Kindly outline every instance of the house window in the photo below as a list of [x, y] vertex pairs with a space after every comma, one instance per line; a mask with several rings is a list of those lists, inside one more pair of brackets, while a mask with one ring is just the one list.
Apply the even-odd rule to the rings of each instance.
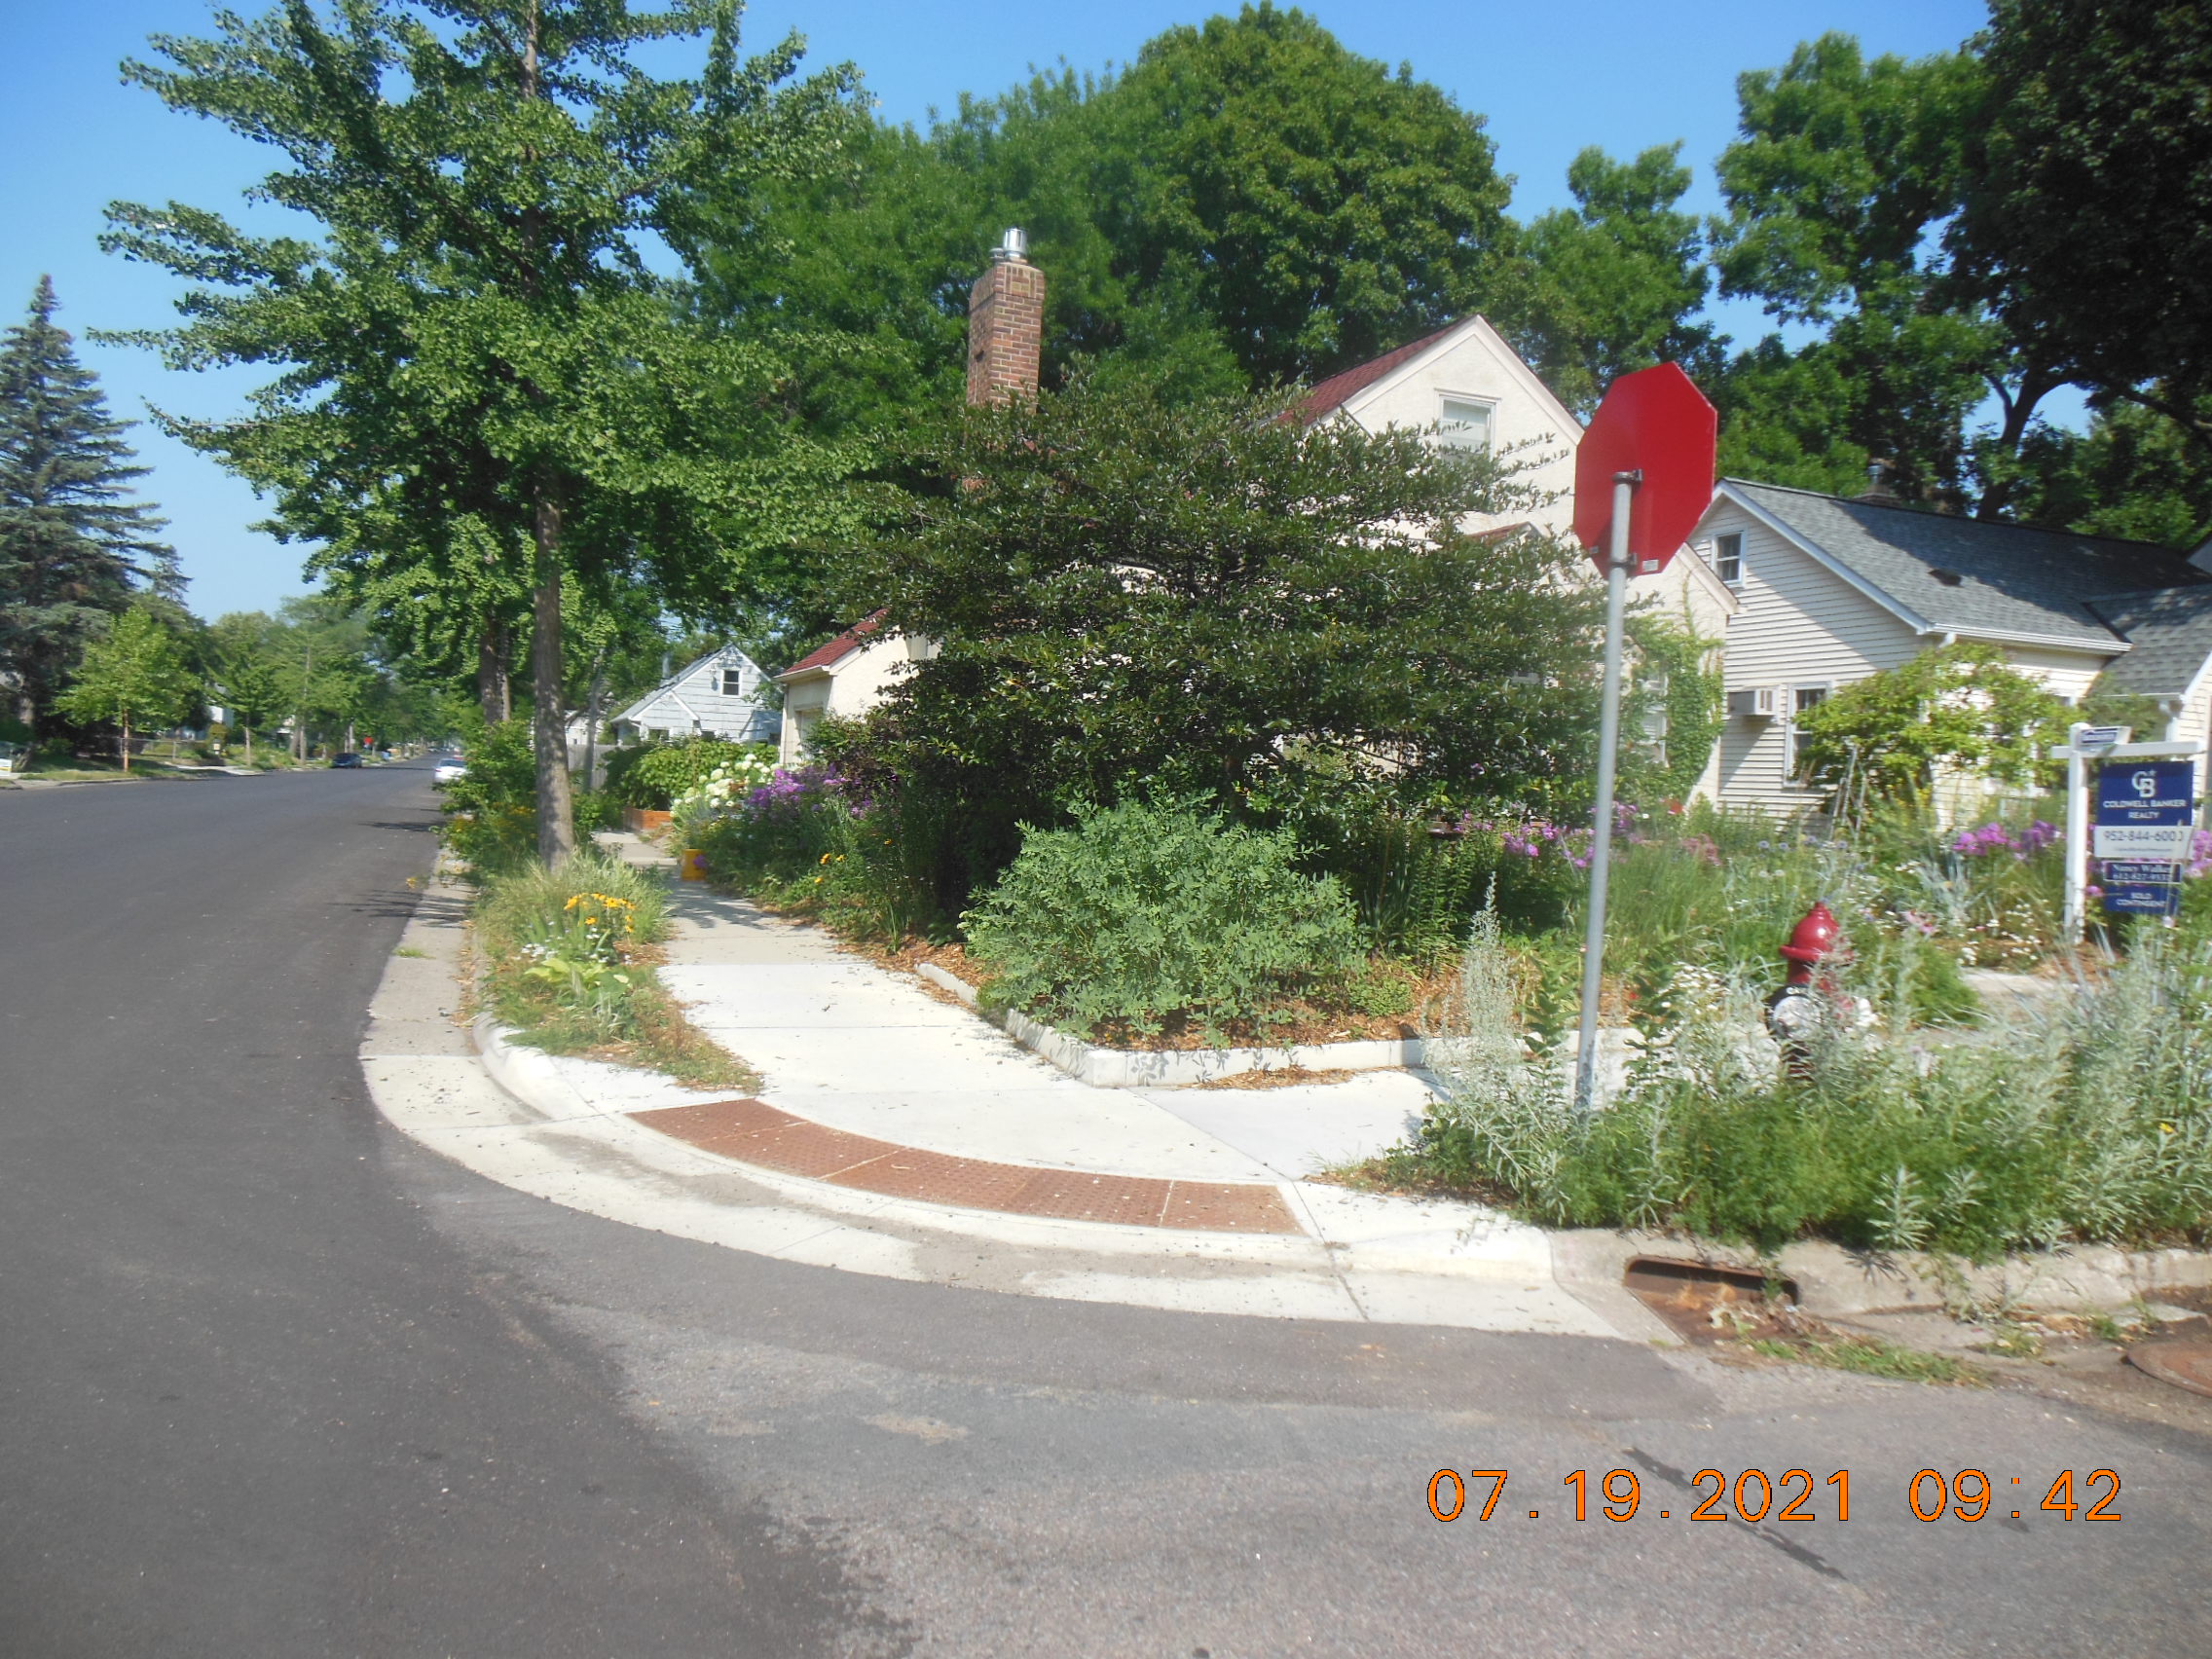
[[1487, 450], [1491, 447], [1493, 405], [1470, 399], [1447, 396], [1441, 399], [1438, 440], [1446, 447], [1469, 450]]
[[745, 693], [742, 669], [724, 668], [721, 672], [721, 694], [726, 697], [742, 697]]
[[1825, 685], [1799, 685], [1790, 691], [1789, 720], [1785, 733], [1786, 753], [1786, 777], [1794, 778], [1799, 770], [1800, 733], [1797, 721], [1799, 717], [1820, 705], [1829, 695], [1829, 687]]
[[1713, 543], [1712, 568], [1721, 581], [1732, 588], [1740, 586], [1742, 581], [1742, 535], [1738, 533], [1719, 535]]

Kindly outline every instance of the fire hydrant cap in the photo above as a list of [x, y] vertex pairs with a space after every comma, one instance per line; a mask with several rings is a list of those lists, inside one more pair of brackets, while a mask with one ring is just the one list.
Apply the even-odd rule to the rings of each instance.
[[1838, 921], [1823, 901], [1816, 903], [1796, 925], [1787, 942], [1780, 946], [1780, 954], [1788, 960], [1805, 964], [1818, 963], [1831, 954], [1840, 931]]

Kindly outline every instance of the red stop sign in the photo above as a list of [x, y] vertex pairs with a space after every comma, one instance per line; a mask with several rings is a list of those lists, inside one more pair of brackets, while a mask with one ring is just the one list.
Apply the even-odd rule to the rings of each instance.
[[1609, 387], [1577, 450], [1573, 529], [1604, 571], [1616, 473], [1641, 469], [1643, 481], [1634, 492], [1628, 540], [1633, 572], [1664, 570], [1710, 504], [1714, 491], [1717, 413], [1678, 365], [1669, 362], [1621, 377]]

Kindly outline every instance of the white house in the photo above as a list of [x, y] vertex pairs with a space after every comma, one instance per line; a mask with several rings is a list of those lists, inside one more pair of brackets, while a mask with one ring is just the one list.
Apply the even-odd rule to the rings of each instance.
[[[1729, 715], [1716, 747], [1714, 796], [1721, 802], [1787, 814], [1820, 805], [1820, 793], [1795, 784], [1796, 716], [1839, 688], [1953, 640], [1987, 642], [2059, 696], [2078, 701], [2102, 674], [2113, 689], [2160, 699], [2174, 737], [2203, 739], [2212, 720], [2212, 574], [2168, 547], [1917, 510], [1875, 496], [1849, 498], [1725, 478], [1691, 539], [1700, 564], [1734, 593], [1740, 605], [1726, 632], [1725, 680]], [[2212, 543], [2195, 558], [2212, 566]]]
[[[763, 743], [778, 739], [780, 720], [760, 669], [735, 645], [703, 655], [613, 716], [607, 723], [608, 731], [618, 741], [639, 739], [679, 739], [702, 735], [735, 742]], [[582, 732], [571, 730], [571, 743], [581, 745]]]
[[879, 610], [814, 650], [776, 679], [784, 697], [784, 718], [780, 750], [781, 763], [788, 768], [801, 764], [808, 734], [825, 716], [857, 717], [874, 705], [912, 665], [935, 654], [931, 642], [881, 633], [883, 614]]
[[[1582, 425], [1486, 319], [1478, 314], [1320, 383], [1301, 401], [1300, 410], [1309, 421], [1348, 420], [1366, 430], [1436, 427], [1436, 442], [1490, 451], [1523, 466], [1522, 477], [1549, 497], [1544, 505], [1511, 516], [1470, 514], [1465, 529], [1501, 532], [1523, 522], [1563, 538], [1571, 531], [1574, 454], [1582, 436]], [[1632, 574], [1628, 585], [1631, 606], [1681, 621], [1701, 637], [1717, 643], [1726, 637], [1741, 598], [1701, 560], [1676, 558], [1664, 572]], [[1711, 796], [1717, 790], [1714, 766], [1710, 763], [1697, 790]], [[1665, 730], [1654, 727], [1647, 740], [1663, 746]], [[1601, 579], [1594, 565], [1585, 567], [1593, 582]]]

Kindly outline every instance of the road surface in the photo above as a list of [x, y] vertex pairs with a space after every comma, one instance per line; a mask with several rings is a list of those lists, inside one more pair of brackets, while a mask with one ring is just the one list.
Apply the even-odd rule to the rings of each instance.
[[[808, 1655], [1159, 1656], [1559, 1654], [2192, 1654], [2212, 1651], [2206, 1558], [2212, 1446], [2185, 1413], [2144, 1424], [2029, 1391], [1931, 1390], [1805, 1371], [1745, 1372], [1613, 1342], [1197, 1316], [914, 1285], [763, 1260], [599, 1221], [476, 1180], [387, 1129], [367, 1100], [354, 1057], [367, 1005], [434, 851], [426, 766], [0, 793], [0, 1655], [56, 1657]], [[1693, 1523], [1691, 1488], [1700, 1469], [1812, 1472], [1816, 1520]], [[1921, 1467], [1988, 1470], [2000, 1498], [1987, 1521], [1917, 1523], [1905, 1488]], [[2118, 1524], [2070, 1523], [2012, 1498], [2065, 1467], [2119, 1471]], [[1493, 1519], [1432, 1520], [1423, 1493], [1439, 1466], [1511, 1470]], [[1639, 1475], [1636, 1518], [1604, 1520], [1596, 1482], [1614, 1467]], [[1590, 1470], [1589, 1520], [1573, 1520], [1573, 1470]], [[1849, 1470], [1851, 1518], [1835, 1519], [1833, 1471]]]

